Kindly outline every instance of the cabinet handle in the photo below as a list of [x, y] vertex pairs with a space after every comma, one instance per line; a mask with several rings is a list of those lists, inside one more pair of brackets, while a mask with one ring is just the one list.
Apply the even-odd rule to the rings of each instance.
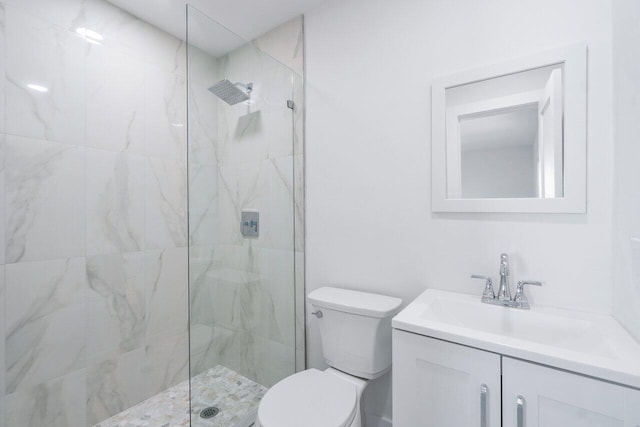
[[481, 405], [480, 418], [481, 416], [480, 425], [482, 427], [487, 427], [488, 425], [487, 415], [488, 415], [487, 401], [488, 393], [488, 388], [486, 384], [481, 384], [480, 391], [480, 401]]
[[517, 408], [517, 427], [524, 427], [525, 425], [524, 415], [525, 405], [525, 400], [523, 396], [519, 395], [516, 400]]

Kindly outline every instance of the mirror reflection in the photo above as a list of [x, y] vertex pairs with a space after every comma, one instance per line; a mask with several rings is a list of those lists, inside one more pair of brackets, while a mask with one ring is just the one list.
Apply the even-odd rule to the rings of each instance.
[[446, 89], [447, 153], [447, 197], [455, 199], [514, 198], [552, 198], [563, 197], [563, 98], [562, 65], [558, 64], [452, 87]]

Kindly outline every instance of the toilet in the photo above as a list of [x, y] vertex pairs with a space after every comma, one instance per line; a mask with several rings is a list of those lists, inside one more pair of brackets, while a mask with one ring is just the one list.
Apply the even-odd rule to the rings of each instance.
[[258, 409], [256, 427], [363, 427], [361, 396], [369, 381], [385, 374], [391, 369], [391, 318], [399, 311], [402, 301], [398, 298], [332, 287], [322, 287], [311, 292], [308, 297], [319, 323], [324, 358], [330, 367], [324, 371], [309, 369], [287, 377], [270, 388], [262, 399]]

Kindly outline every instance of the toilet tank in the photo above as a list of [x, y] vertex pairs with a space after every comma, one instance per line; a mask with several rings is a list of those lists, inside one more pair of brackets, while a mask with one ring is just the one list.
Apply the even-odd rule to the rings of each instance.
[[313, 291], [307, 296], [315, 311], [321, 310], [323, 316], [318, 318], [324, 358], [329, 365], [339, 370], [358, 377], [369, 379], [377, 378], [387, 372], [391, 367], [391, 319], [399, 311], [402, 299], [382, 295], [331, 287], [323, 287]]

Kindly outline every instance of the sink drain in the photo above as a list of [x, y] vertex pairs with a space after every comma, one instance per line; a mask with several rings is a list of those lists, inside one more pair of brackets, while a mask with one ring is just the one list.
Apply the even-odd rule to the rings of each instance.
[[220, 409], [214, 406], [213, 406], [203, 409], [200, 413], [200, 417], [204, 419], [209, 419], [215, 417], [220, 411]]

